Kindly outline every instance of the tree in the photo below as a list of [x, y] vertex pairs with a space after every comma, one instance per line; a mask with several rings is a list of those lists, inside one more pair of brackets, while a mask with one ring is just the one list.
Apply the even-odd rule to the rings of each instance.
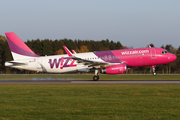
[[58, 55], [64, 54], [64, 51], [61, 49], [58, 50], [53, 54]]
[[6, 56], [5, 58], [6, 54], [5, 56], [5, 51], [7, 47], [7, 45], [8, 45], [6, 40], [2, 39], [0, 39], [0, 71], [5, 71], [5, 67], [4, 64], [6, 60]]
[[79, 53], [88, 52], [89, 52], [89, 48], [88, 50], [87, 46], [83, 45], [79, 47], [81, 48], [80, 49], [76, 48], [75, 51]]
[[122, 49], [130, 49], [126, 46], [123, 46]]
[[116, 49], [122, 49], [123, 45], [122, 47], [122, 44], [118, 41], [116, 45]]
[[111, 50], [107, 47], [104, 46], [100, 48], [99, 51], [104, 51]]
[[109, 45], [109, 47], [111, 50], [115, 50], [116, 49], [116, 45], [112, 40]]
[[42, 51], [42, 55], [51, 55], [55, 52], [52, 51], [52, 40], [44, 39], [46, 40], [42, 40], [41, 43], [42, 49], [41, 47]]
[[155, 47], [154, 44], [150, 43], [152, 44], [150, 44], [145, 47]]
[[7, 41], [6, 37], [1, 35], [0, 36], [0, 41], [5, 41], [3, 42]]

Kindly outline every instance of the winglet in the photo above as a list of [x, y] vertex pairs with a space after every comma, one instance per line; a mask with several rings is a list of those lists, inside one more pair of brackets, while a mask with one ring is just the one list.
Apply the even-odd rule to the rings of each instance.
[[74, 56], [72, 54], [66, 46], [63, 46], [63, 47], [70, 58], [71, 57]]
[[76, 52], [72, 49], [73, 54], [76, 54]]

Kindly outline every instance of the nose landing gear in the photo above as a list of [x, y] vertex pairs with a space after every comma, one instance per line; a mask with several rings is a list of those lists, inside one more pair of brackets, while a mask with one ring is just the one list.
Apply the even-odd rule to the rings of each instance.
[[155, 67], [156, 66], [152, 66], [153, 75], [156, 76]]

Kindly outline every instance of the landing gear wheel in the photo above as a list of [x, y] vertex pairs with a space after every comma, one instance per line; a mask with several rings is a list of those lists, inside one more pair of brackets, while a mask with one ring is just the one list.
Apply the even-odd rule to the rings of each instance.
[[153, 75], [156, 76], [156, 72], [153, 72]]
[[94, 81], [98, 81], [99, 80], [99, 76], [94, 76], [93, 79]]

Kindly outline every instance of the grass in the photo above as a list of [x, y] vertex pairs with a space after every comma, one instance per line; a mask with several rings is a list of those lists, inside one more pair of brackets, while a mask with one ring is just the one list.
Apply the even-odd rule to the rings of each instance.
[[167, 119], [176, 120], [180, 119], [180, 85], [0, 85], [0, 119], [3, 120], [21, 120], [28, 119], [26, 120], [39, 119], [43, 120], [56, 119], [66, 119], [91, 120], [89, 119], [98, 120], [115, 119], [128, 120], [152, 120], [156, 119], [163, 120]]
[[[5, 75], [0, 75], [0, 80], [30, 80], [37, 79], [54, 80], [92, 80], [92, 79], [94, 75], [92, 74], [3, 74]], [[150, 75], [144, 74], [146, 75], [130, 75], [126, 74], [116, 75], [104, 75], [102, 74], [98, 76], [100, 76], [100, 80], [180, 80], [180, 74], [174, 75], [173, 74], [169, 75], [158, 75], [156, 76]]]

